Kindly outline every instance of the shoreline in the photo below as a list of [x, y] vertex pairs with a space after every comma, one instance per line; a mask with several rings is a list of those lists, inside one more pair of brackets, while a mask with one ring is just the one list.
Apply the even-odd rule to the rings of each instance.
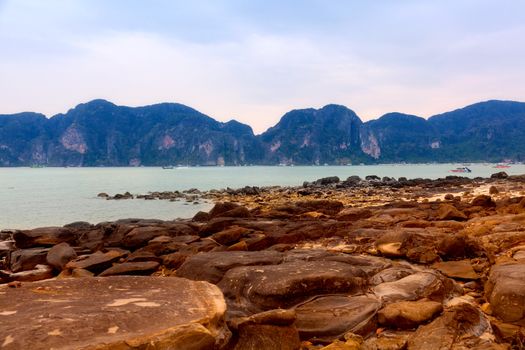
[[[525, 254], [525, 176], [500, 173], [490, 178], [469, 178], [454, 176], [435, 180], [350, 177], [344, 180], [331, 176], [297, 186], [249, 187], [201, 192], [198, 197], [216, 203], [209, 212], [199, 212], [191, 219], [162, 220], [126, 219], [95, 224], [80, 222], [58, 227], [3, 231], [0, 237], [0, 304], [8, 302], [4, 294], [15, 295], [40, 288], [63, 288], [74, 290], [82, 283], [82, 294], [96, 296], [96, 284], [124, 282], [156, 285], [158, 280], [186, 283], [190, 289], [205, 285], [208, 296], [179, 295], [179, 302], [199, 303], [208, 298], [216, 301], [216, 306], [201, 306], [215, 321], [202, 324], [216, 349], [244, 349], [255, 338], [261, 348], [270, 348], [276, 338], [289, 349], [333, 349], [339, 346], [374, 349], [389, 343], [392, 348], [435, 349], [447, 345], [504, 349], [520, 341], [524, 335], [525, 305], [520, 299], [525, 293]], [[130, 291], [134, 298], [149, 305], [171, 302], [168, 296], [153, 300], [148, 291], [135, 286]], [[0, 325], [0, 338], [8, 329], [15, 345], [25, 341], [8, 320]], [[131, 336], [117, 331], [104, 334], [106, 344]], [[173, 328], [173, 321], [153, 318], [151, 322], [163, 329]], [[85, 315], [93, 310], [75, 304], [77, 315]], [[51, 315], [61, 311], [49, 303], [45, 310]], [[86, 277], [98, 282], [92, 286], [84, 283]], [[181, 336], [190, 336], [192, 331], [185, 327]], [[37, 322], [17, 316], [17, 322]], [[97, 345], [96, 340], [87, 340], [91, 346]], [[195, 190], [184, 195], [198, 195]], [[158, 193], [171, 201], [170, 195]], [[121, 322], [132, 322], [126, 317]], [[140, 339], [151, 339], [149, 334]]]

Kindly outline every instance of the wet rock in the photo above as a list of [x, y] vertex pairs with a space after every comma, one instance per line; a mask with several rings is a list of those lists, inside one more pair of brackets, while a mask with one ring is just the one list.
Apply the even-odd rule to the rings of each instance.
[[376, 296], [380, 297], [384, 302], [407, 301], [411, 301], [426, 298], [437, 301], [442, 301], [451, 291], [452, 287], [436, 274], [431, 272], [419, 272], [392, 282], [386, 282], [373, 287], [372, 290]]
[[[490, 326], [488, 322], [480, 312], [473, 306], [467, 303], [463, 303], [446, 310], [442, 315], [429, 324], [418, 328], [416, 332], [409, 338], [408, 345], [408, 350], [430, 350], [453, 349], [461, 349], [482, 348], [482, 346], [489, 346], [494, 343], [490, 338]], [[489, 337], [484, 335], [488, 333]]]
[[17, 247], [22, 249], [40, 246], [52, 246], [63, 242], [72, 243], [77, 239], [77, 235], [74, 230], [62, 227], [46, 227], [42, 228], [38, 228], [31, 230], [24, 230], [14, 231], [13, 238]]
[[488, 281], [485, 286], [485, 292], [487, 299], [490, 303], [493, 314], [501, 320], [508, 323], [519, 323], [525, 321], [525, 264], [520, 263], [516, 264], [496, 265], [491, 268]]
[[[116, 277], [77, 279], [66, 279], [24, 284], [19, 288], [0, 288], [0, 310], [4, 310], [0, 327], [0, 337], [3, 343], [3, 349], [90, 349], [193, 349], [200, 350], [218, 348], [228, 340], [228, 333], [223, 320], [226, 308], [223, 297], [218, 288], [205, 282], [197, 282], [176, 278], [134, 277]], [[45, 317], [35, 317], [35, 315], [45, 315]]]
[[307, 340], [311, 339], [329, 341], [335, 340], [348, 332], [365, 335], [369, 333], [375, 329], [377, 322], [375, 315], [381, 306], [379, 299], [372, 295], [363, 295], [359, 296], [321, 296], [298, 306], [295, 309], [297, 316], [296, 326], [302, 339]]
[[204, 280], [213, 283], [218, 283], [227, 271], [233, 268], [241, 266], [260, 265], [270, 265], [282, 263], [283, 258], [283, 254], [276, 251], [259, 251], [257, 252], [212, 252], [196, 254], [187, 259], [177, 271], [177, 276], [197, 280]]
[[111, 266], [113, 262], [115, 262], [126, 255], [127, 253], [122, 251], [116, 250], [111, 250], [105, 253], [98, 251], [92, 254], [78, 257], [78, 258], [66, 264], [65, 268], [70, 269], [85, 269], [97, 273], [101, 272]]
[[421, 324], [433, 319], [434, 317], [442, 312], [443, 308], [441, 303], [433, 301], [425, 301], [403, 301], [390, 304], [381, 309], [378, 314], [378, 322], [382, 325], [394, 328], [398, 328], [407, 329], [414, 328]]
[[432, 267], [438, 270], [445, 275], [449, 277], [467, 280], [474, 280], [479, 278], [479, 276], [474, 270], [469, 260], [464, 260], [460, 261], [455, 261], [439, 262], [432, 265]]
[[273, 309], [290, 307], [304, 301], [313, 296], [329, 293], [354, 293], [361, 292], [366, 283], [366, 274], [360, 269], [344, 263], [329, 261], [297, 261], [278, 265], [236, 267], [229, 270], [218, 285], [227, 297], [229, 304], [235, 310], [247, 310], [251, 312], [258, 312]]
[[46, 264], [46, 257], [50, 249], [48, 248], [33, 248], [29, 249], [21, 249], [11, 252], [9, 259], [9, 264], [11, 271], [16, 272], [33, 269], [36, 265], [41, 264]]
[[47, 263], [54, 268], [59, 271], [63, 270], [63, 269], [68, 262], [76, 258], [77, 254], [75, 250], [67, 243], [63, 242], [52, 247], [47, 254], [46, 259]]

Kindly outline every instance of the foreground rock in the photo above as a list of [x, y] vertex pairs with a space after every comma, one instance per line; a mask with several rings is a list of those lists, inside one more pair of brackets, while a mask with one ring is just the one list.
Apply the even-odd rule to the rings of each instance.
[[0, 287], [0, 341], [3, 349], [147, 349], [211, 349], [228, 341], [229, 334], [223, 323], [223, 318], [226, 308], [224, 300], [218, 288], [206, 282], [197, 282], [176, 278], [134, 277], [105, 277], [105, 278], [71, 279], [24, 284], [19, 288]]

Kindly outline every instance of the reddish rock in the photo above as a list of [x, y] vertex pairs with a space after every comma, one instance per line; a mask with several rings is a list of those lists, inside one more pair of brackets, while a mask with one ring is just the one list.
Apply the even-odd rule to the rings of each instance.
[[155, 271], [156, 271], [160, 264], [154, 261], [147, 261], [143, 262], [128, 262], [116, 264], [100, 273], [99, 276], [104, 276], [127, 275], [149, 275]]
[[33, 248], [29, 249], [21, 249], [11, 252], [9, 260], [9, 264], [11, 271], [16, 272], [33, 269], [36, 265], [41, 264], [46, 264], [46, 257], [50, 249], [48, 248]]
[[321, 296], [298, 306], [295, 309], [297, 316], [296, 326], [302, 339], [306, 340], [314, 338], [326, 341], [331, 341], [336, 339], [349, 332], [365, 335], [375, 330], [377, 321], [375, 316], [381, 305], [379, 299], [372, 295], [364, 295], [360, 296]]
[[70, 269], [85, 269], [96, 273], [104, 270], [110, 267], [112, 263], [118, 260], [126, 255], [126, 253], [121, 251], [115, 250], [111, 250], [105, 253], [99, 251], [89, 255], [81, 256], [74, 260], [66, 264], [65, 268]]
[[76, 258], [77, 254], [75, 250], [67, 243], [63, 242], [52, 247], [47, 254], [46, 259], [47, 263], [57, 270], [59, 271], [63, 270], [63, 269], [68, 262]]
[[288, 308], [316, 295], [344, 293], [351, 294], [361, 292], [366, 284], [366, 275], [364, 271], [348, 264], [331, 261], [297, 261], [276, 265], [237, 267], [229, 270], [218, 285], [224, 293], [232, 310], [248, 310], [253, 313], [277, 308]]
[[519, 263], [517, 264], [496, 265], [491, 268], [490, 276], [485, 286], [485, 292], [487, 299], [490, 303], [493, 314], [503, 321], [509, 323], [513, 323], [520, 324], [525, 321], [525, 264]]
[[225, 304], [221, 293], [216, 286], [203, 282], [195, 282], [188, 279], [120, 276], [99, 278], [64, 279], [22, 284], [21, 288], [10, 288], [0, 287], [0, 306], [2, 321], [0, 325], [0, 337], [4, 350], [25, 349], [39, 350], [46, 349], [187, 349], [201, 350], [220, 348], [227, 342], [229, 333], [224, 324]]
[[13, 237], [18, 248], [28, 248], [38, 246], [52, 246], [64, 242], [70, 243], [74, 242], [77, 238], [76, 232], [70, 229], [62, 227], [45, 227], [43, 228], [38, 228], [31, 230], [18, 230], [14, 232]]
[[196, 254], [187, 259], [177, 271], [177, 276], [197, 280], [204, 280], [213, 283], [218, 283], [223, 277], [226, 272], [234, 267], [256, 265], [263, 265], [278, 264], [282, 262], [283, 258], [283, 254], [275, 251], [262, 251], [258, 252], [213, 252]]
[[443, 307], [441, 303], [433, 301], [426, 301], [423, 300], [419, 301], [403, 301], [389, 304], [379, 311], [378, 316], [378, 320], [380, 324], [393, 328], [400, 328], [407, 329], [414, 328], [433, 319], [437, 315], [443, 311]]

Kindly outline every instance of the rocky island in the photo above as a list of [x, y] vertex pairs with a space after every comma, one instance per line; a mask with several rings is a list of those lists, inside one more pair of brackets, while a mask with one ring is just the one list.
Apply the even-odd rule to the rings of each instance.
[[438, 180], [370, 177], [325, 178], [297, 187], [243, 188], [181, 194], [148, 194], [154, 198], [195, 200], [201, 197], [216, 203], [209, 212], [199, 212], [194, 218], [169, 221], [130, 219], [95, 224], [77, 222], [61, 227], [3, 231], [0, 238], [0, 346], [4, 349], [320, 349], [332, 350], [369, 349], [520, 349], [525, 339], [525, 177], [498, 173], [489, 178], [471, 179], [453, 176]]

